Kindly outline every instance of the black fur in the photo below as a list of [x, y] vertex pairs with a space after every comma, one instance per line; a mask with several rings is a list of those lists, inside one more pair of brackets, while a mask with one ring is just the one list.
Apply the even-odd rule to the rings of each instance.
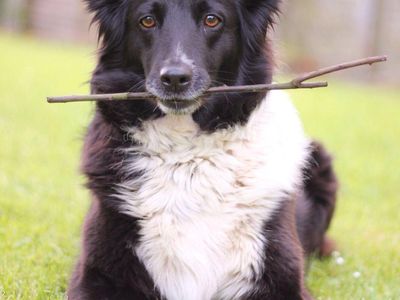
[[325, 233], [328, 229], [335, 209], [338, 184], [336, 176], [332, 166], [332, 159], [323, 146], [317, 142], [312, 142], [310, 160], [308, 167], [304, 172], [304, 189], [298, 198], [296, 212], [297, 228], [302, 245], [307, 256], [314, 255], [324, 256], [329, 254], [332, 249], [327, 249], [329, 241], [325, 236]]
[[154, 287], [154, 283], [137, 257], [133, 254], [133, 250], [138, 240], [138, 229], [137, 221], [131, 218], [118, 213], [103, 204], [104, 200], [100, 201], [94, 199], [92, 206], [86, 220], [84, 228], [85, 236], [85, 240], [83, 252], [77, 266], [69, 287], [69, 299], [117, 300], [128, 299], [136, 299], [140, 300], [149, 299], [162, 299]]
[[[99, 23], [99, 36], [102, 46], [99, 52], [99, 61], [91, 81], [92, 93], [110, 93], [132, 91], [143, 91], [151, 85], [160, 100], [148, 100], [117, 102], [101, 102], [97, 104], [95, 116], [88, 130], [83, 151], [82, 169], [88, 180], [87, 185], [93, 196], [93, 202], [85, 222], [83, 248], [68, 290], [69, 299], [128, 299], [149, 300], [162, 299], [151, 277], [132, 250], [138, 242], [140, 226], [138, 220], [119, 213], [120, 200], [113, 196], [115, 186], [141, 174], [124, 172], [122, 166], [127, 158], [125, 150], [133, 144], [122, 129], [127, 126], [141, 126], [142, 121], [162, 117], [165, 113], [160, 107], [161, 100], [170, 101], [177, 107], [183, 102], [193, 104], [187, 90], [173, 95], [162, 86], [158, 77], [161, 69], [172, 64], [179, 66], [183, 61], [165, 62], [173, 55], [172, 50], [179, 36], [185, 53], [189, 53], [195, 59], [191, 71], [194, 75], [189, 88], [191, 94], [200, 93], [211, 85], [239, 85], [271, 82], [273, 63], [269, 44], [265, 37], [278, 10], [279, 0], [187, 0], [86, 0], [89, 10], [94, 13], [94, 22]], [[264, 227], [271, 243], [265, 250], [265, 269], [262, 278], [255, 283], [255, 289], [244, 299], [301, 299], [305, 300], [312, 299], [304, 285], [303, 252], [309, 255], [320, 249], [335, 206], [336, 182], [329, 157], [321, 146], [315, 144], [310, 168], [305, 171], [305, 190], [298, 198], [296, 209], [289, 200]], [[252, 112], [265, 97], [265, 93], [253, 94], [233, 94], [199, 97], [201, 104], [193, 114], [193, 119], [206, 134], [232, 125], [246, 122]], [[193, 22], [214, 9], [224, 15], [224, 28], [217, 30], [198, 30], [199, 22]], [[138, 21], [140, 11], [149, 11], [156, 16], [159, 28], [153, 31], [140, 29]], [[174, 24], [180, 20], [183, 24]]]
[[303, 270], [304, 260], [303, 253], [297, 236], [295, 224], [295, 206], [293, 201], [286, 201], [285, 203], [276, 214], [274, 218], [265, 224], [265, 232], [271, 242], [265, 250], [265, 267], [264, 272], [261, 278], [256, 284], [257, 288], [243, 299], [256, 300], [268, 299], [279, 300], [310, 300], [312, 298], [306, 289], [304, 283], [304, 268]]

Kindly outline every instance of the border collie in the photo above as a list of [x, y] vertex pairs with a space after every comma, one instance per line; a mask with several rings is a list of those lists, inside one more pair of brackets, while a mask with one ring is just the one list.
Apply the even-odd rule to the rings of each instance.
[[214, 300], [260, 299], [281, 300], [312, 299], [304, 284], [304, 262], [311, 254], [323, 252], [328, 243], [325, 237], [335, 206], [336, 181], [329, 156], [321, 145], [307, 139], [295, 109], [283, 92], [229, 94], [204, 96], [209, 86], [258, 84], [271, 82], [273, 65], [270, 44], [266, 36], [278, 11], [279, 0], [86, 0], [89, 10], [94, 13], [94, 21], [98, 23], [101, 42], [98, 65], [91, 81], [92, 93], [109, 93], [147, 90], [156, 96], [156, 100], [99, 102], [85, 140], [82, 166], [93, 201], [84, 226], [83, 249], [70, 283], [68, 293], [69, 299], [119, 299]]

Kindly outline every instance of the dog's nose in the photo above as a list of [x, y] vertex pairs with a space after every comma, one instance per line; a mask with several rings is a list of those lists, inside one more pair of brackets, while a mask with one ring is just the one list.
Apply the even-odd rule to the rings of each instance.
[[162, 83], [164, 87], [174, 92], [180, 92], [188, 88], [192, 80], [193, 73], [190, 67], [185, 65], [175, 66], [165, 67], [161, 70], [160, 77]]

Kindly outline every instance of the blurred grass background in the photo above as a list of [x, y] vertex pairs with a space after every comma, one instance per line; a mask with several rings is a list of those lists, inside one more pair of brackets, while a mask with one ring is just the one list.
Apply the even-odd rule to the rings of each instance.
[[[71, 268], [79, 249], [80, 228], [89, 202], [89, 196], [82, 186], [83, 180], [78, 171], [81, 142], [93, 108], [91, 104], [50, 105], [45, 102], [45, 96], [88, 92], [86, 82], [94, 65], [93, 51], [86, 47], [68, 46], [0, 33], [0, 299], [63, 299]], [[331, 82], [331, 87], [323, 90], [297, 91], [291, 93], [300, 112], [309, 135], [321, 139], [335, 156], [335, 162], [341, 184], [338, 210], [330, 233], [338, 242], [340, 254], [336, 257], [322, 262], [313, 261], [308, 279], [310, 288], [318, 299], [400, 299], [400, 225], [399, 220], [400, 196], [400, 90]]]

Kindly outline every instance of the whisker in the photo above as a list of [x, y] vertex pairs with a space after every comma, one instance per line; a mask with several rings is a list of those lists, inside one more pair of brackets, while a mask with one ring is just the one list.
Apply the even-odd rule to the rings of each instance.
[[129, 92], [131, 92], [140, 88], [143, 88], [145, 85], [145, 80], [140, 80], [140, 81], [134, 84], [128, 91]]

